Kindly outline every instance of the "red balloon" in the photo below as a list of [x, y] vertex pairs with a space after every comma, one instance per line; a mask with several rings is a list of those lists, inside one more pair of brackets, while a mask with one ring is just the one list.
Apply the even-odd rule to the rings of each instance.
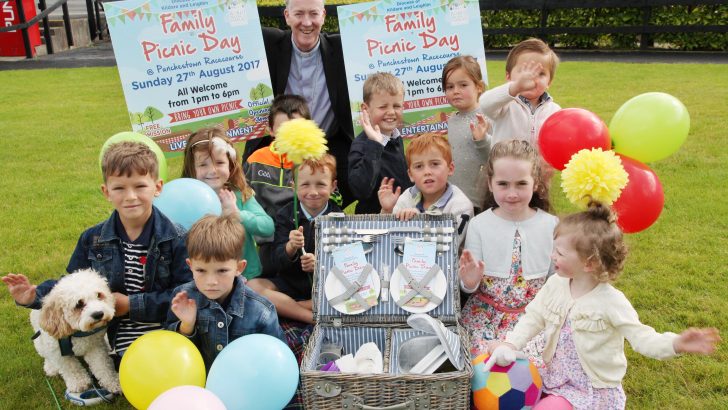
[[539, 132], [538, 141], [540, 152], [544, 159], [556, 169], [563, 170], [573, 155], [583, 149], [601, 148], [605, 151], [611, 149], [611, 142], [607, 125], [595, 114], [587, 110], [579, 108], [567, 108], [552, 114], [543, 124]]
[[633, 233], [641, 231], [652, 225], [658, 218], [664, 206], [664, 193], [660, 182], [656, 174], [647, 166], [636, 160], [617, 154], [620, 158], [623, 166], [629, 177], [628, 183], [617, 200], [613, 203], [612, 207], [617, 214], [617, 223], [625, 233]]

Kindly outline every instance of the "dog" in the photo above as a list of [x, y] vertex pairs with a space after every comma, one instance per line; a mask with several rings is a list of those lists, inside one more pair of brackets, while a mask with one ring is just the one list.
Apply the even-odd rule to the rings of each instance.
[[48, 376], [61, 375], [69, 393], [79, 393], [89, 389], [92, 384], [92, 379], [79, 360], [81, 356], [101, 386], [110, 392], [116, 394], [121, 392], [119, 376], [109, 355], [110, 349], [106, 336], [106, 325], [114, 318], [115, 306], [114, 299], [106, 280], [92, 269], [78, 271], [62, 277], [42, 301], [42, 309], [31, 311], [30, 318], [31, 324], [36, 332], [33, 342], [37, 353], [45, 359], [44, 370]]

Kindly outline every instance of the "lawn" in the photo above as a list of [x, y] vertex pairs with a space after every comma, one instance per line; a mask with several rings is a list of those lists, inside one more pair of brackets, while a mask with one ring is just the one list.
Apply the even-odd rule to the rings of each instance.
[[[643, 320], [660, 331], [680, 331], [689, 326], [716, 326], [728, 335], [728, 270], [725, 265], [728, 258], [728, 169], [726, 93], [728, 82], [725, 66], [689, 64], [564, 63], [559, 67], [551, 92], [562, 107], [583, 107], [596, 113], [607, 122], [623, 101], [647, 91], [663, 91], [678, 97], [691, 113], [691, 132], [685, 144], [674, 156], [651, 165], [660, 177], [665, 193], [665, 209], [656, 224], [644, 232], [628, 236], [631, 252], [625, 272], [616, 284], [632, 302]], [[80, 232], [107, 217], [112, 209], [100, 194], [99, 149], [107, 137], [130, 127], [116, 67], [81, 69], [0, 72], [3, 104], [0, 108], [0, 161], [2, 165], [0, 219], [0, 276], [12, 271], [26, 273], [33, 282], [62, 275]], [[713, 357], [684, 357], [664, 362], [644, 358], [628, 348], [629, 368], [624, 383], [628, 398], [628, 408], [728, 408], [728, 349], [724, 343]], [[8, 349], [0, 351], [0, 409], [56, 408], [46, 382], [41, 361], [33, 349], [27, 310], [15, 307], [4, 286], [0, 292], [0, 341]], [[503, 83], [504, 62], [488, 62], [491, 86]], [[569, 211], [561, 192], [552, 192], [559, 213]], [[170, 176], [180, 175], [181, 158], [170, 160]], [[64, 388], [61, 379], [50, 380], [55, 394], [61, 396]], [[97, 408], [128, 408], [128, 403], [121, 398], [114, 404]], [[73, 407], [61, 398], [62, 408]]]

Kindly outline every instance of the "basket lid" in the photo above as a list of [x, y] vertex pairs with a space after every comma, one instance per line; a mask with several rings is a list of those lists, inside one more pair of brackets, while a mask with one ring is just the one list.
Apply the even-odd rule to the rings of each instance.
[[[447, 323], [455, 323], [459, 314], [459, 291], [457, 275], [457, 251], [458, 237], [456, 219], [450, 215], [419, 215], [408, 221], [399, 221], [391, 215], [330, 215], [316, 218], [316, 265], [313, 281], [314, 316], [319, 323], [374, 324], [403, 324], [412, 312], [426, 313]], [[437, 266], [422, 272], [406, 272], [410, 275], [402, 274], [407, 269], [396, 269], [404, 263], [403, 251], [407, 242], [425, 240], [427, 248], [436, 250], [434, 257], [429, 260]], [[410, 308], [402, 303], [416, 298], [429, 304], [420, 310]], [[342, 275], [342, 259], [349, 266], [353, 265], [359, 268]], [[394, 293], [391, 289], [391, 282], [403, 284]], [[372, 303], [371, 290], [377, 293], [374, 306], [368, 306]], [[352, 249], [351, 255], [342, 256], [345, 249]], [[362, 262], [362, 250], [365, 255]]]

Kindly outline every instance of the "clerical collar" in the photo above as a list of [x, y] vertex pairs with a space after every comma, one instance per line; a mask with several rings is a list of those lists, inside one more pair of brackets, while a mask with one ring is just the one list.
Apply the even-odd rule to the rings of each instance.
[[305, 58], [318, 53], [320, 45], [320, 39], [316, 44], [310, 51], [306, 52], [303, 51], [298, 48], [292, 37], [291, 39], [292, 43], [294, 52], [298, 54], [300, 56]]

